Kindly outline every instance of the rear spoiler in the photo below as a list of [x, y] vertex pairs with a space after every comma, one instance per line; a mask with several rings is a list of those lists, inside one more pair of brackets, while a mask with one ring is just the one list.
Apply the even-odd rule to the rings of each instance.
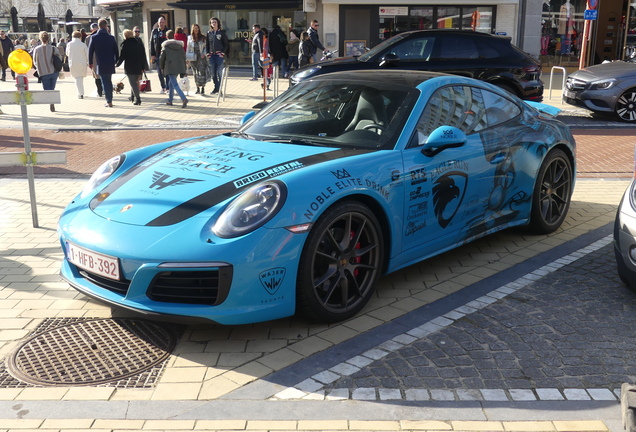
[[559, 108], [553, 106], [538, 102], [532, 101], [523, 101], [528, 105], [542, 113], [548, 116], [553, 118], [557, 116], [562, 110]]

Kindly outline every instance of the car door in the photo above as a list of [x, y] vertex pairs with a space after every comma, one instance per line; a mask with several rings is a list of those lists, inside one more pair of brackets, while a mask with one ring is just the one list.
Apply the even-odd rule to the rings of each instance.
[[[493, 187], [495, 165], [486, 159], [480, 131], [487, 128], [486, 114], [480, 89], [467, 85], [452, 85], [437, 89], [431, 96], [422, 113], [410, 143], [403, 153], [406, 178], [404, 183], [405, 197], [403, 240], [403, 251], [411, 251], [414, 257], [447, 248], [470, 238], [472, 231], [466, 228], [478, 223], [483, 214]], [[438, 128], [449, 126], [459, 128], [466, 134], [467, 142], [458, 148], [447, 148], [432, 156], [422, 154], [422, 146], [430, 134]]]
[[385, 67], [389, 68], [394, 67], [407, 70], [428, 70], [429, 61], [433, 52], [436, 37], [431, 35], [415, 35], [400, 41], [394, 44], [388, 49], [376, 57], [374, 62], [380, 67]]
[[477, 37], [473, 38], [464, 35], [446, 34], [448, 35], [438, 35], [434, 51], [428, 63], [430, 70], [447, 73], [478, 79], [483, 79], [485, 71], [488, 67], [488, 63], [481, 55]]

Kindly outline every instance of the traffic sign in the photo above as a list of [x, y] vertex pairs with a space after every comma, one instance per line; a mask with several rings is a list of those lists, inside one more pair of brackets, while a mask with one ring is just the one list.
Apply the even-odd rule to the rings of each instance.
[[584, 13], [584, 19], [587, 20], [597, 20], [598, 16], [598, 10], [594, 9], [589, 9], [591, 10], [585, 10]]

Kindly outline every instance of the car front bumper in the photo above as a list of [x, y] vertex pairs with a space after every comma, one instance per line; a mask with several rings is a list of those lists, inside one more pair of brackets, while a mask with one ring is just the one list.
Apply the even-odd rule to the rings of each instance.
[[[240, 238], [204, 240], [201, 235], [201, 225], [191, 220], [172, 227], [148, 228], [115, 223], [99, 222], [102, 218], [88, 212], [71, 213], [61, 216], [59, 229], [60, 241], [65, 255], [61, 268], [61, 276], [78, 291], [113, 306], [148, 315], [168, 315], [174, 317], [191, 317], [193, 321], [206, 320], [227, 325], [244, 324], [271, 320], [294, 315], [298, 260], [307, 235], [291, 233], [283, 228], [270, 229], [262, 227]], [[117, 258], [121, 267], [121, 280], [112, 280], [90, 273], [70, 262], [67, 256], [67, 242], [92, 251]], [[108, 232], [107, 238], [97, 234]]]
[[568, 104], [581, 107], [596, 112], [613, 113], [617, 97], [611, 90], [573, 90], [565, 89], [563, 92], [563, 101]]

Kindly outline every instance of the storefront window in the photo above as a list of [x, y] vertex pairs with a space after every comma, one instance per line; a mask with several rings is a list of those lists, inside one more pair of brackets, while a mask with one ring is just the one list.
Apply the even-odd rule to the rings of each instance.
[[433, 19], [433, 15], [434, 11], [433, 7], [414, 7], [410, 9], [411, 23], [410, 30], [418, 30], [429, 29], [433, 28], [434, 23]]
[[545, 0], [543, 4], [540, 54], [545, 57], [550, 55], [553, 59], [542, 58], [542, 63], [547, 64], [553, 63], [566, 66], [577, 65], [581, 49], [581, 37], [584, 25], [584, 11], [586, 7], [586, 0]]
[[[132, 30], [135, 26], [139, 26], [143, 31], [143, 16], [141, 7], [136, 7], [131, 10], [117, 11], [115, 15], [116, 23], [116, 34], [113, 34], [118, 42], [121, 43], [124, 39], [123, 32], [126, 28]], [[147, 39], [143, 33], [139, 35], [134, 35], [140, 37], [144, 41]]]
[[[228, 11], [204, 11], [196, 10], [190, 11], [190, 25], [198, 23], [204, 35], [210, 29], [209, 22], [211, 17], [219, 18], [230, 42], [230, 49], [228, 63], [232, 65], [251, 65], [251, 40], [253, 35], [251, 29], [253, 24], [259, 24], [269, 30], [275, 25], [279, 25], [288, 38], [290, 31], [294, 30], [298, 35], [307, 29], [307, 23], [303, 11], [283, 10], [253, 11], [241, 9]], [[188, 35], [191, 29], [187, 29]]]
[[437, 28], [441, 28], [460, 29], [460, 22], [461, 24], [460, 15], [460, 9], [457, 7], [438, 7]]
[[492, 7], [462, 7], [462, 29], [471, 29], [475, 31], [490, 33], [493, 27]]
[[[494, 7], [442, 6], [416, 7], [398, 7], [380, 8], [380, 41], [405, 31], [441, 28], [471, 30], [489, 33], [493, 33], [493, 19]], [[395, 13], [393, 15], [383, 15], [382, 11]]]

